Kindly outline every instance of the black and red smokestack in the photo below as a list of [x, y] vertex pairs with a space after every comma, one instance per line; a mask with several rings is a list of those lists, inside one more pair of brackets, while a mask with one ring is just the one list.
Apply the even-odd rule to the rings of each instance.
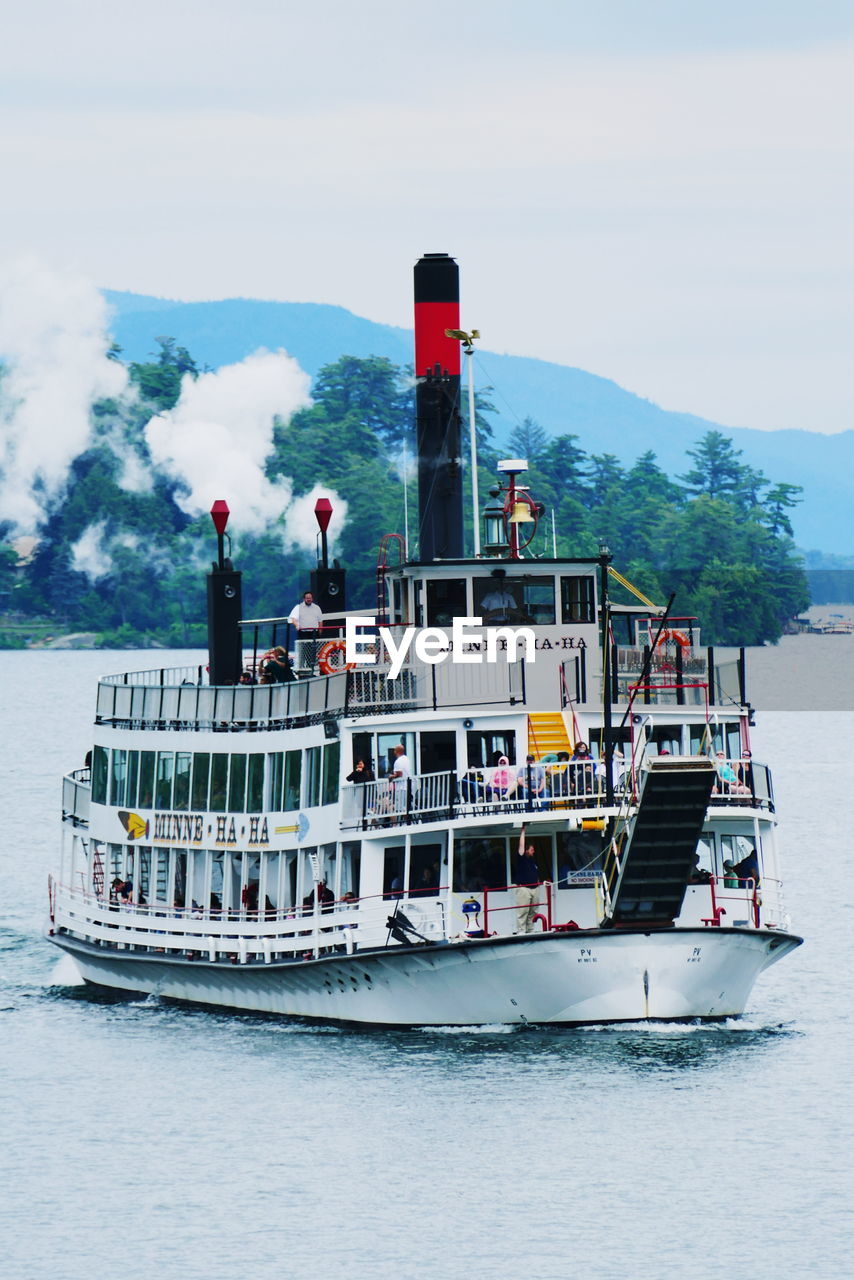
[[460, 393], [460, 340], [446, 337], [445, 329], [459, 329], [459, 271], [456, 262], [446, 254], [425, 254], [414, 267], [416, 401], [419, 505], [419, 558], [421, 562], [463, 558], [463, 507], [459, 403]]

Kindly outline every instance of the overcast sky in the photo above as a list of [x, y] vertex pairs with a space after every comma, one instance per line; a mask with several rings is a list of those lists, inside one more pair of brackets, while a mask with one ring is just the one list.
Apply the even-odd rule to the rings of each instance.
[[25, 6], [5, 0], [0, 47], [0, 258], [31, 252], [54, 267], [75, 267], [101, 286], [187, 300], [239, 296], [336, 303], [381, 322], [411, 325], [411, 267], [422, 252], [451, 252], [461, 263], [464, 325], [480, 327], [487, 349], [533, 355], [591, 370], [663, 405], [734, 425], [837, 431], [854, 427], [852, 360], [852, 120], [854, 116], [854, 8], [850, 0], [475, 0], [421, 4], [398, 0], [203, 0], [30, 0]]

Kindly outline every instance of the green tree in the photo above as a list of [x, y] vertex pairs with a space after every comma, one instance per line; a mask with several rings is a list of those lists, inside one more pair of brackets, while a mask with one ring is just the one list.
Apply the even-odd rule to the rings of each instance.
[[177, 402], [180, 395], [182, 379], [186, 373], [195, 378], [198, 374], [197, 366], [185, 348], [177, 344], [175, 339], [170, 337], [157, 337], [156, 341], [160, 349], [156, 362], [142, 363], [133, 362], [129, 367], [130, 381], [137, 386], [141, 397], [161, 411], [171, 409]]
[[531, 468], [540, 467], [544, 461], [548, 450], [550, 439], [547, 432], [533, 418], [526, 416], [518, 426], [512, 432], [509, 439], [509, 454], [513, 457], [522, 458], [527, 460]]

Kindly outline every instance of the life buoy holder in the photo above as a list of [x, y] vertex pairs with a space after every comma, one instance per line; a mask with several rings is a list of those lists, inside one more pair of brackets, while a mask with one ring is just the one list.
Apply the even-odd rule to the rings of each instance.
[[329, 675], [354, 669], [356, 663], [349, 663], [345, 662], [346, 650], [346, 643], [342, 640], [330, 640], [322, 645], [318, 653], [318, 667], [320, 672], [325, 675]]
[[691, 648], [691, 641], [685, 633], [678, 630], [670, 629], [664, 629], [658, 639], [656, 647], [664, 644], [670, 641], [677, 643], [683, 651]]

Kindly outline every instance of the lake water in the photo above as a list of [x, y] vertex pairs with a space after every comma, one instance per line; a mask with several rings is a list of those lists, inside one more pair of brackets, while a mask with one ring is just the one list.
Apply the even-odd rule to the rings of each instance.
[[759, 980], [745, 1019], [710, 1028], [674, 1026], [542, 1031], [350, 1031], [141, 1003], [95, 999], [80, 988], [56, 986], [66, 962], [40, 936], [58, 832], [60, 774], [81, 764], [90, 740], [96, 674], [185, 661], [185, 654], [0, 653], [0, 809], [5, 820], [0, 862], [0, 1080], [3, 1106], [0, 1213], [0, 1274], [4, 1280], [174, 1280], [312, 1280], [342, 1277], [588, 1278], [849, 1277], [852, 1273], [851, 995], [854, 873], [849, 822], [852, 716], [841, 712], [766, 712], [754, 732], [754, 754], [774, 767], [789, 909], [807, 943]]

